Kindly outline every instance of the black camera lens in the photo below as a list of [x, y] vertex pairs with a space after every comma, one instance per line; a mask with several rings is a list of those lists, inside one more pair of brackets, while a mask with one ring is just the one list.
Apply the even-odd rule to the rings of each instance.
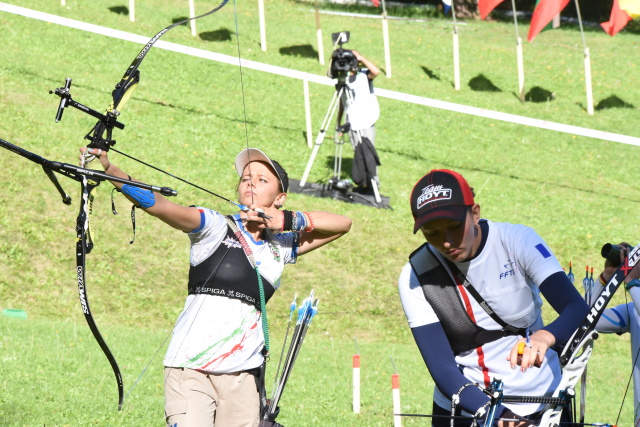
[[[621, 264], [620, 255], [621, 248], [617, 245], [614, 245], [610, 243], [603, 244], [601, 251], [601, 256], [607, 260], [613, 267], [617, 267]], [[628, 245], [625, 246], [629, 249], [632, 249], [632, 247]]]
[[351, 50], [339, 48], [335, 50], [332, 54], [332, 59], [329, 77], [334, 78], [341, 78], [346, 77], [349, 71], [353, 71], [354, 65], [354, 61], [357, 70], [357, 61]]

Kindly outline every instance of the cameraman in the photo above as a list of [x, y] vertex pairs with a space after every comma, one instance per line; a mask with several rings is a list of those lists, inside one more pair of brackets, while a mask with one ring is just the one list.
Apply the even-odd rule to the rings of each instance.
[[[603, 313], [596, 326], [597, 331], [604, 333], [615, 333], [619, 335], [629, 332], [631, 336], [631, 354], [633, 366], [634, 398], [634, 425], [638, 426], [640, 422], [640, 367], [638, 357], [640, 350], [640, 282], [637, 278], [638, 274], [638, 267], [634, 267], [622, 285], [626, 288], [632, 298], [632, 302], [618, 305], [612, 308], [607, 308]], [[620, 262], [615, 263], [607, 257], [604, 269], [591, 292], [593, 302], [614, 274]], [[619, 243], [617, 252], [624, 256], [630, 247], [627, 243]]]
[[[378, 102], [374, 93], [373, 80], [380, 74], [380, 69], [356, 50], [351, 50], [352, 55], [350, 68], [344, 81], [345, 87], [338, 113], [337, 123], [341, 124], [343, 114], [346, 110], [349, 136], [355, 152], [358, 153], [358, 147], [365, 137], [370, 141], [376, 158], [376, 164], [373, 178], [379, 187], [377, 166], [379, 162], [375, 153], [375, 123], [378, 119], [380, 114]], [[346, 127], [340, 126], [336, 129], [339, 138]], [[368, 182], [363, 185], [367, 186]]]

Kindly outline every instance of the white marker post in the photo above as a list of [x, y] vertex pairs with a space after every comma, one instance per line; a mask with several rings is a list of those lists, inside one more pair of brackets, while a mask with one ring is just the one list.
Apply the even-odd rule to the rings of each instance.
[[388, 30], [388, 23], [386, 9], [384, 0], [381, 1], [383, 9], [382, 18], [383, 40], [385, 56], [385, 74], [388, 79], [392, 77], [391, 67], [390, 50], [390, 46]]
[[396, 415], [401, 413], [400, 395], [399, 376], [396, 372], [395, 374], [392, 374], [392, 394], [393, 400], [394, 422], [394, 427], [402, 427], [401, 415]]
[[317, 42], [319, 61], [320, 65], [325, 65], [322, 32], [320, 20], [320, 14], [319, 10], [318, 1], [316, 0], [315, 5], [315, 14], [316, 24]]
[[309, 83], [307, 79], [303, 79], [304, 104], [305, 106], [306, 131], [307, 144], [310, 149], [313, 148], [312, 128], [311, 117], [310, 97], [309, 88]]
[[525, 101], [525, 95], [524, 91], [525, 83], [524, 67], [523, 62], [523, 50], [522, 41], [521, 37], [517, 37], [517, 53], [518, 75], [518, 92], [520, 101], [523, 102]]
[[590, 61], [590, 55], [589, 48], [585, 47], [584, 52], [584, 57], [585, 79], [586, 90], [587, 102], [587, 113], [590, 115], [594, 115], [593, 97], [592, 88], [591, 70]]
[[265, 17], [264, 4], [264, 0], [258, 0], [259, 17], [260, 27], [261, 49], [263, 51], [267, 51], [266, 32]]
[[360, 413], [360, 355], [356, 353], [353, 357], [353, 410], [356, 414]]
[[525, 102], [525, 95], [524, 91], [525, 81], [524, 71], [523, 56], [523, 50], [522, 39], [519, 35], [519, 31], [515, 1], [516, 0], [511, 0], [514, 19], [514, 24], [516, 36], [517, 46], [516, 50], [517, 56], [518, 78], [518, 95], [521, 102]]
[[[194, 0], [189, 0], [189, 18], [194, 18], [196, 16], [195, 13], [195, 9]], [[191, 19], [190, 24], [191, 32], [192, 36], [196, 36], [197, 35], [195, 19]]]
[[584, 32], [582, 22], [580, 9], [578, 0], [575, 0], [575, 4], [580, 30], [582, 40], [584, 49], [584, 56], [585, 80], [587, 103], [587, 112], [590, 116], [594, 114], [593, 100], [592, 85], [591, 75], [590, 54], [589, 48], [587, 46]]
[[453, 51], [454, 73], [454, 86], [455, 90], [460, 90], [460, 72], [459, 49], [458, 30], [457, 26], [455, 6], [454, 5], [454, 1], [452, 0], [451, 3], [451, 11], [454, 25], [454, 29], [452, 33], [453, 37]]
[[129, 0], [129, 16], [130, 22], [135, 22], [135, 0]]
[[453, 51], [454, 73], [454, 86], [455, 90], [460, 90], [460, 69], [459, 52], [459, 48], [458, 33], [456, 28], [452, 33], [453, 37]]

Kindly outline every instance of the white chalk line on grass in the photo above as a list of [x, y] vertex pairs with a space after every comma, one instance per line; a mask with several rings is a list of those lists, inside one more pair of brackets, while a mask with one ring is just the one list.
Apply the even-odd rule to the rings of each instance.
[[[527, 126], [550, 130], [576, 135], [633, 145], [640, 146], [640, 138], [537, 119], [452, 103], [384, 89], [376, 88], [375, 92], [377, 96], [434, 108]], [[217, 53], [160, 40], [154, 45], [162, 49], [228, 64], [270, 73], [329, 86], [335, 86], [335, 81], [326, 77], [258, 62]], [[149, 37], [130, 33], [70, 19], [0, 2], [0, 11], [19, 15], [35, 19], [144, 45], [149, 41]]]

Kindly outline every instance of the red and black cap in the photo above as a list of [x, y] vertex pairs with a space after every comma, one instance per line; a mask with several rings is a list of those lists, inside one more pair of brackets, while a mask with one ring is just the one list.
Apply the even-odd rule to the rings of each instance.
[[414, 234], [425, 223], [432, 220], [445, 218], [456, 220], [463, 219], [467, 211], [467, 207], [475, 204], [473, 193], [466, 180], [459, 173], [446, 169], [434, 169], [419, 180], [414, 187], [411, 194], [411, 208], [414, 219]]

